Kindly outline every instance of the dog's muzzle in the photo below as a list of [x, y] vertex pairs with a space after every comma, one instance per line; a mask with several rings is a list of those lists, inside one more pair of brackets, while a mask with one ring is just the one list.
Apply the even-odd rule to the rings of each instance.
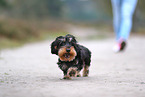
[[64, 46], [60, 48], [58, 52], [59, 57], [61, 61], [71, 61], [75, 59], [75, 57], [77, 54], [73, 46], [71, 47], [66, 47]]
[[69, 58], [70, 56], [70, 54], [69, 53], [65, 53], [64, 56], [65, 58]]

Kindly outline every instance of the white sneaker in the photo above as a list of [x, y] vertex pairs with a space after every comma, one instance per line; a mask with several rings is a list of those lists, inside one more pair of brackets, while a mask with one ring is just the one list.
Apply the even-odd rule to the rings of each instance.
[[120, 51], [120, 46], [121, 48], [120, 44], [116, 44], [115, 46], [114, 44], [113, 51], [116, 53]]
[[126, 46], [126, 42], [125, 41], [121, 41], [123, 42], [118, 43], [113, 47], [113, 51], [117, 53], [117, 52], [122, 51], [124, 50]]

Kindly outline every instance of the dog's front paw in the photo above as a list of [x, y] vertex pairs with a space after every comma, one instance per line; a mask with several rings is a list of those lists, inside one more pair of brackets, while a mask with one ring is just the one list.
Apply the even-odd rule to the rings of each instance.
[[78, 73], [77, 72], [77, 68], [75, 67], [70, 67], [67, 72], [67, 76], [68, 75], [72, 77], [77, 77]]
[[80, 73], [76, 73], [75, 77], [81, 77], [81, 74]]
[[70, 80], [72, 78], [68, 75], [66, 75], [62, 78], [65, 79]]

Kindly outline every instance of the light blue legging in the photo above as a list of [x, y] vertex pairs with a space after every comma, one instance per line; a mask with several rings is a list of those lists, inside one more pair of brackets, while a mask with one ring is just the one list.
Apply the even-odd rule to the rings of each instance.
[[119, 41], [119, 39], [124, 39], [126, 41], [128, 38], [131, 31], [132, 25], [132, 18], [135, 8], [136, 8], [137, 0], [112, 0], [113, 16], [113, 22], [114, 30], [116, 34], [116, 40]]

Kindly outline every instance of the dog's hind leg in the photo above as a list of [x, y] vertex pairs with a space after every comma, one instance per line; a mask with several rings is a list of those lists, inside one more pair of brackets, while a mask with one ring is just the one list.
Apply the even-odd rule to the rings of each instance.
[[83, 69], [83, 77], [87, 77], [89, 73], [89, 66], [85, 65]]
[[91, 60], [90, 58], [86, 58], [83, 63], [84, 64], [83, 71], [83, 77], [87, 77], [89, 73], [89, 69]]

